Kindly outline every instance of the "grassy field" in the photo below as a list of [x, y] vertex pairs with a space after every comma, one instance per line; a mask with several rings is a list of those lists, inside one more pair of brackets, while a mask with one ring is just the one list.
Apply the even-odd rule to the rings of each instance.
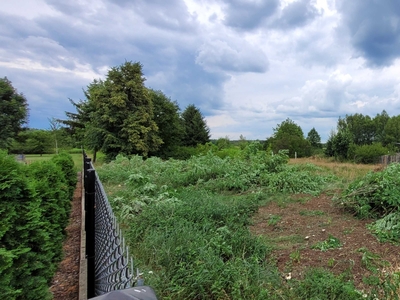
[[[51, 159], [54, 155], [55, 154], [45, 154], [41, 155], [37, 154], [26, 154], [25, 157], [25, 161], [28, 165], [29, 164], [36, 161], [43, 161]], [[82, 154], [70, 154], [73, 159], [74, 163], [75, 166], [77, 170], [81, 170], [83, 166]]]
[[354, 181], [354, 180], [363, 176], [369, 172], [375, 170], [381, 169], [381, 165], [367, 164], [358, 164], [346, 162], [342, 162], [336, 161], [330, 158], [320, 158], [304, 158], [290, 159], [289, 164], [312, 164], [322, 168], [329, 173], [334, 175], [342, 179], [343, 183], [350, 182]]

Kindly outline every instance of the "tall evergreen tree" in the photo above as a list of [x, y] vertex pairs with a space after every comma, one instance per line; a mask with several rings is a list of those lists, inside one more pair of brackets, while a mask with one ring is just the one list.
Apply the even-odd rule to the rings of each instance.
[[24, 95], [17, 92], [17, 90], [13, 87], [11, 82], [5, 77], [0, 79], [0, 149], [7, 149], [10, 147], [13, 140], [21, 130], [23, 125], [27, 123], [28, 111], [28, 106], [27, 101]]
[[198, 144], [204, 144], [210, 141], [210, 131], [199, 109], [192, 104], [187, 107], [182, 114], [184, 129], [183, 145], [188, 146], [195, 146]]
[[309, 132], [307, 136], [307, 140], [308, 140], [312, 147], [316, 148], [320, 148], [321, 146], [321, 138], [320, 136], [314, 127], [309, 131]]

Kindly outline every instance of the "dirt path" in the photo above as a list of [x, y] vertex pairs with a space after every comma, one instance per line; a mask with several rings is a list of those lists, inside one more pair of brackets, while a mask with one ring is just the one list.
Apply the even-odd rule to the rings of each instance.
[[81, 216], [81, 198], [82, 194], [81, 173], [78, 173], [78, 180], [72, 203], [69, 226], [66, 227], [67, 237], [63, 245], [64, 259], [60, 264], [52, 282], [51, 291], [55, 300], [78, 300], [79, 284], [79, 269], [80, 247]]
[[[253, 220], [252, 232], [257, 235], [265, 236], [276, 248], [273, 253], [280, 271], [288, 277], [290, 272], [291, 278], [300, 278], [306, 269], [310, 267], [322, 267], [328, 269], [337, 275], [348, 270], [353, 277], [356, 287], [360, 289], [369, 289], [364, 281], [373, 276], [379, 276], [374, 270], [387, 271], [400, 270], [400, 247], [387, 243], [381, 243], [370, 233], [365, 226], [373, 220], [359, 220], [338, 208], [332, 205], [332, 196], [322, 195], [314, 198], [300, 197], [296, 201], [284, 206], [273, 203], [260, 208]], [[315, 244], [328, 239], [330, 235], [338, 239], [343, 244], [340, 248], [323, 251], [310, 248]]]

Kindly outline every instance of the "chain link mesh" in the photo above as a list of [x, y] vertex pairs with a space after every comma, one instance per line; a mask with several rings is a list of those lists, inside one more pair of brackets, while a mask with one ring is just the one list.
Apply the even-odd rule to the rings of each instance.
[[128, 246], [126, 245], [117, 221], [110, 205], [102, 184], [96, 172], [95, 191], [95, 295], [101, 295], [111, 291], [129, 288], [133, 286], [135, 282], [133, 264], [133, 260], [130, 258]]

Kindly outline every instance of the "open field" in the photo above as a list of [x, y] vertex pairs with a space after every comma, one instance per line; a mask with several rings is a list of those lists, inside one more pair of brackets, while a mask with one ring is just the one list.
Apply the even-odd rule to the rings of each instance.
[[130, 160], [121, 158], [110, 164], [103, 165], [98, 171], [107, 191], [112, 206], [120, 222], [139, 268], [146, 274], [146, 283], [154, 287], [162, 299], [312, 299], [366, 299], [394, 299], [400, 288], [399, 245], [387, 242], [379, 242], [366, 226], [371, 223], [372, 219], [360, 219], [333, 203], [354, 180], [362, 177], [370, 171], [380, 170], [380, 166], [347, 164], [323, 160], [299, 159], [288, 162], [283, 156], [266, 157], [256, 155], [247, 160], [235, 159], [224, 159], [208, 154], [202, 157], [194, 157], [186, 161], [162, 161], [156, 158], [151, 158], [144, 161], [139, 157], [134, 157]]
[[364, 175], [370, 171], [378, 170], [382, 168], [382, 165], [364, 164], [359, 164], [344, 162], [339, 162], [329, 158], [310, 157], [312, 158], [304, 158], [290, 159], [289, 164], [311, 164], [315, 165], [324, 169], [328, 172], [336, 176], [341, 178], [343, 182], [350, 182]]

